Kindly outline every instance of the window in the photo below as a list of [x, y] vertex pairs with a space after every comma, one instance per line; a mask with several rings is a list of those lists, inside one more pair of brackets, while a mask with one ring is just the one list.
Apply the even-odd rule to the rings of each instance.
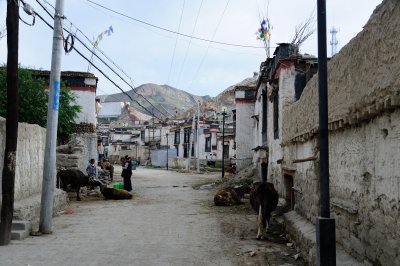
[[210, 137], [206, 137], [205, 142], [205, 152], [211, 152], [211, 135]]
[[141, 132], [141, 141], [144, 142], [145, 142], [145, 132], [143, 129]]
[[190, 139], [191, 129], [185, 129], [184, 134], [184, 143], [189, 143], [190, 141]]
[[274, 135], [274, 139], [279, 139], [279, 92], [276, 92], [275, 97], [274, 95], [273, 108], [273, 112], [274, 110], [273, 117], [273, 121]]
[[264, 91], [262, 95], [262, 133], [266, 133], [267, 131], [267, 125], [268, 107], [268, 102], [267, 93]]
[[184, 158], [188, 158], [188, 146], [190, 145], [186, 144], [184, 145], [183, 146], [184, 150], [183, 151], [183, 156]]
[[180, 144], [180, 132], [178, 129], [176, 132], [175, 130], [174, 140], [174, 144]]

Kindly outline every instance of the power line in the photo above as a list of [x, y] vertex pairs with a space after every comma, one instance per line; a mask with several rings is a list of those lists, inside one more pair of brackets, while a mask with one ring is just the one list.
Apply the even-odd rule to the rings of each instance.
[[90, 0], [85, 0], [95, 5], [107, 10], [111, 12], [127, 18], [134, 21], [150, 26], [157, 29], [165, 31], [182, 36], [202, 41], [210, 42], [222, 45], [232, 46], [246, 48], [264, 49], [264, 47], [247, 45], [238, 44], [223, 42], [216, 41], [210, 40], [203, 38], [190, 35], [181, 33], [165, 28], [146, 22], [135, 18], [112, 9], [102, 5], [94, 2]]
[[[75, 47], [73, 45], [73, 49], [83, 58], [88, 62], [95, 68], [107, 79], [124, 94], [130, 99], [133, 101], [131, 102], [135, 102], [145, 110], [149, 113], [151, 113], [147, 108], [142, 105], [136, 100], [135, 100], [128, 94], [118, 85], [110, 78], [98, 67], [85, 56]], [[53, 26], [48, 23], [41, 15], [36, 12], [35, 11], [35, 15], [39, 17], [46, 25], [52, 29], [54, 29]], [[158, 117], [153, 114], [156, 118], [162, 121], [162, 119]], [[22, 0], [20, 1], [23, 2]]]
[[[166, 117], [168, 117], [164, 114], [157, 108], [146, 98], [142, 95], [138, 93], [137, 92], [135, 87], [134, 87], [130, 84], [101, 58], [96, 54], [94, 52], [94, 55], [115, 74], [132, 89], [133, 92], [139, 96], [140, 96], [145, 100], [161, 114]], [[65, 31], [70, 34], [74, 36], [85, 48], [91, 52], [93, 51], [83, 42], [75, 35], [74, 35], [68, 30], [64, 28]], [[54, 18], [46, 8], [37, 0], [35, 1], [38, 2], [38, 3], [53, 20]], [[128, 94], [123, 91], [129, 98], [133, 100]], [[139, 102], [135, 100], [143, 109], [145, 107], [141, 106]], [[132, 80], [129, 76], [127, 77], [131, 79], [131, 83], [133, 81]], [[173, 115], [168, 112], [171, 116]], [[79, 29], [75, 26], [75, 28]], [[103, 55], [105, 55], [104, 52]], [[97, 66], [96, 69], [98, 69]], [[122, 90], [121, 87], [120, 90]], [[109, 60], [112, 62], [110, 59]], [[149, 112], [147, 109], [146, 110]]]
[[[178, 87], [180, 80], [181, 75], [185, 64], [189, 49], [191, 45], [192, 38], [191, 36], [187, 47], [185, 53], [182, 65], [180, 71], [178, 75], [176, 86], [178, 89]], [[191, 35], [192, 37], [194, 33], [197, 25], [198, 20], [202, 6], [203, 2], [203, 0], [202, 0], [200, 4], [199, 10], [198, 10], [194, 26], [192, 31], [192, 35]]]
[[[175, 55], [176, 48], [178, 40], [179, 35], [177, 33], [176, 37], [173, 53], [171, 62], [168, 76], [167, 85], [169, 82], [172, 68]], [[185, 0], [183, 0], [183, 2], [181, 14], [179, 23], [178, 28], [178, 33], [180, 30], [181, 24], [184, 10], [185, 4]]]
[[[222, 13], [222, 15], [221, 15], [217, 25], [212, 36], [212, 40], [214, 39], [220, 25], [227, 9], [230, 2], [230, 0], [228, 0]], [[192, 78], [192, 83], [197, 77], [198, 73], [199, 73], [202, 66], [204, 62], [206, 57], [207, 57], [209, 49], [211, 45], [211, 42], [209, 42], [206, 52], [203, 57], [198, 67], [193, 79]]]

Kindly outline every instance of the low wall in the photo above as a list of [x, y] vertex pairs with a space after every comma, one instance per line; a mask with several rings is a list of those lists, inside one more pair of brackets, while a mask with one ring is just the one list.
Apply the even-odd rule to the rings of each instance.
[[[39, 126], [25, 123], [18, 123], [18, 129], [17, 152], [16, 160], [14, 206], [14, 219], [30, 220], [36, 228], [40, 212], [40, 205], [42, 186], [46, 129]], [[0, 116], [0, 205], [1, 207], [2, 193], [2, 174], [4, 161], [5, 141], [5, 119]], [[54, 194], [53, 216], [60, 210], [66, 207], [67, 201], [67, 194], [59, 189], [55, 189]]]
[[176, 154], [176, 149], [172, 149], [166, 150], [167, 149], [163, 150], [151, 150], [151, 157], [150, 155], [152, 165], [155, 166], [166, 167], [167, 161], [167, 150], [168, 152], [168, 159], [172, 159], [177, 157]]
[[[19, 123], [17, 147], [15, 179], [15, 190], [14, 199], [17, 201], [35, 194], [41, 192], [42, 186], [43, 167], [44, 161], [44, 153], [45, 147], [46, 129], [39, 126], [25, 123]], [[5, 126], [6, 120], [0, 117], [0, 170], [2, 174], [4, 161], [5, 139]], [[0, 183], [0, 196], [1, 194], [1, 181]]]

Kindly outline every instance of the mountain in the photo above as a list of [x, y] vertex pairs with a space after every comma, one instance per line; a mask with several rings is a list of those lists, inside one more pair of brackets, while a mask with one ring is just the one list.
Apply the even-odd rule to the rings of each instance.
[[[144, 84], [138, 87], [134, 90], [127, 91], [127, 93], [131, 98], [135, 100], [131, 105], [133, 107], [144, 113], [151, 114], [153, 111], [156, 116], [160, 113], [169, 113], [172, 115], [179, 113], [197, 105], [198, 100], [201, 104], [202, 103], [211, 99], [211, 96], [199, 96], [193, 95], [185, 91], [177, 89], [168, 85], [159, 85], [150, 83], [148, 84]], [[131, 100], [125, 93], [116, 93], [118, 94], [104, 95], [97, 96], [101, 102], [114, 102], [116, 101], [131, 102]], [[140, 105], [144, 106], [147, 110], [143, 109]], [[151, 105], [154, 105], [154, 111]]]
[[[206, 118], [213, 117], [218, 113], [222, 111], [222, 107], [226, 108], [227, 112], [230, 113], [234, 109], [236, 109], [235, 98], [235, 90], [237, 86], [253, 86], [257, 83], [258, 73], [255, 72], [253, 77], [247, 78], [235, 84], [228, 87], [215, 97], [211, 98], [207, 101], [201, 103], [200, 107], [200, 111], [202, 115]], [[196, 110], [197, 107], [193, 107], [188, 109], [186, 113], [185, 117], [191, 117]]]

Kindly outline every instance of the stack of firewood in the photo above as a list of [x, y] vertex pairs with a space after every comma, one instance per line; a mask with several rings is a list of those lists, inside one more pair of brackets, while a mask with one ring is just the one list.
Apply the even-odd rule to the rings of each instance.
[[72, 131], [75, 133], [94, 133], [95, 131], [95, 126], [94, 124], [81, 122], [82, 123], [77, 124], [73, 124], [72, 127]]

